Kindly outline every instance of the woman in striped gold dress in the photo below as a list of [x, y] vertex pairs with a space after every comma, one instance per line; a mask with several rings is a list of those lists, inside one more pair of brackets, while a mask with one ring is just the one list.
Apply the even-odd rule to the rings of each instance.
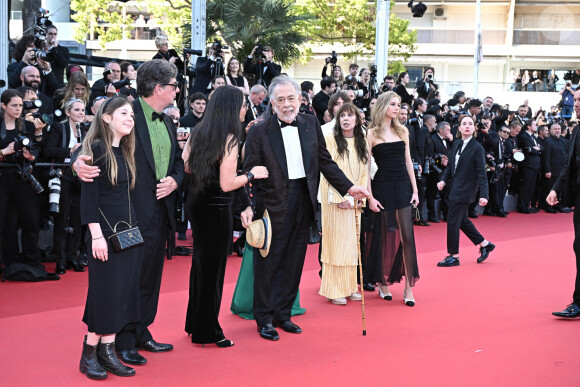
[[[358, 243], [358, 237], [361, 220], [361, 213], [358, 209], [364, 203], [355, 201], [352, 197], [342, 197], [322, 176], [321, 183], [322, 244], [321, 260], [322, 264], [322, 282], [319, 294], [330, 300], [337, 305], [346, 305], [348, 296], [352, 300], [360, 300], [357, 283]], [[369, 156], [361, 119], [354, 104], [348, 103], [341, 106], [336, 115], [336, 122], [333, 132], [325, 136], [327, 148], [333, 159], [349, 179], [356, 185], [366, 186], [367, 182]]]

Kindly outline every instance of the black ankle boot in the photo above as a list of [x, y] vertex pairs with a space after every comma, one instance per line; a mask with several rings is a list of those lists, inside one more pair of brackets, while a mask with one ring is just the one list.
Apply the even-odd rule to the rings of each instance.
[[103, 368], [117, 376], [132, 376], [136, 374], [134, 369], [123, 364], [121, 362], [118, 358], [115, 352], [115, 347], [114, 343], [100, 343], [97, 350], [97, 357], [99, 361]]
[[83, 344], [83, 348], [82, 355], [79, 368], [80, 372], [86, 374], [87, 377], [91, 379], [105, 379], [108, 375], [105, 369], [102, 367], [97, 358], [97, 346], [93, 346], [86, 343], [86, 335]]

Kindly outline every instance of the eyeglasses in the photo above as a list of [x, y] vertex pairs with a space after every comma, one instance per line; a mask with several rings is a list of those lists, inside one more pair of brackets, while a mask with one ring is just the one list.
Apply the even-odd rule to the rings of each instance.
[[179, 86], [177, 82], [173, 83], [161, 84], [159, 85], [166, 86], [170, 86], [174, 87], [174, 90], [177, 90]]
[[503, 133], [509, 134], [511, 132], [507, 130], [501, 130], [502, 134]]

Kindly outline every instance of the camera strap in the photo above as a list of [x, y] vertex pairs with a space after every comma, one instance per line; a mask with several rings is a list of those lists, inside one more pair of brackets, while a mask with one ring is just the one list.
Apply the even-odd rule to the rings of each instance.
[[3, 141], [5, 139], [7, 134], [5, 122], [4, 120], [1, 120], [0, 131], [0, 137]]

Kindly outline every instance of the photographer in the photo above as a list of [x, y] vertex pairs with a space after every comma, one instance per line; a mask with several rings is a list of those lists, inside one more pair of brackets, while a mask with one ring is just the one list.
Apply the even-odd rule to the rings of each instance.
[[509, 143], [510, 128], [504, 124], [499, 127], [498, 134], [499, 138], [496, 144], [488, 150], [488, 154], [493, 157], [493, 163], [487, 162], [490, 164], [490, 170], [493, 174], [490, 180], [490, 215], [494, 215], [499, 217], [506, 218], [507, 214], [504, 209], [503, 202], [506, 195], [513, 166], [511, 161], [512, 155], [512, 149]]
[[310, 101], [309, 93], [305, 91], [301, 91], [301, 104], [299, 110], [299, 112], [303, 114], [312, 115], [316, 116], [314, 109], [311, 104]]
[[196, 63], [196, 76], [195, 81], [191, 89], [191, 94], [198, 92], [203, 92], [207, 96], [211, 91], [211, 81], [216, 77], [224, 74], [224, 66], [223, 62], [225, 57], [225, 52], [223, 52], [221, 44], [217, 41], [208, 49], [208, 53], [207, 57], [198, 57]]
[[331, 57], [325, 58], [325, 64], [322, 71], [322, 78], [328, 76], [327, 71], [328, 65], [331, 64], [332, 69], [332, 73], [331, 77], [336, 81], [337, 85], [337, 89], [342, 89], [344, 81], [344, 78], [341, 67], [337, 65], [337, 55], [335, 51], [333, 51]]
[[[78, 260], [77, 253], [81, 243], [80, 196], [80, 184], [72, 175], [69, 167], [62, 173], [59, 211], [54, 218], [53, 250], [56, 255], [57, 263], [56, 270], [57, 274], [64, 274], [67, 268], [71, 268], [78, 272], [85, 270]], [[81, 144], [88, 128], [83, 122], [85, 117], [85, 106], [83, 100], [72, 98], [65, 103], [64, 110], [68, 120], [63, 124], [54, 126], [47, 136], [42, 155], [56, 163], [70, 163], [70, 157]]]
[[[255, 83], [260, 84], [267, 88], [268, 88], [272, 79], [281, 74], [281, 66], [273, 62], [274, 52], [268, 45], [263, 47], [258, 43], [253, 49], [251, 53], [247, 58], [244, 64], [244, 71], [247, 73], [253, 73], [255, 76]], [[255, 57], [255, 63], [252, 62]]]
[[437, 124], [435, 133], [431, 134], [428, 142], [429, 150], [428, 152], [429, 156], [426, 162], [429, 164], [429, 171], [426, 186], [425, 199], [427, 204], [428, 218], [428, 222], [435, 223], [439, 223], [440, 221], [435, 209], [435, 201], [439, 194], [440, 197], [440, 209], [445, 220], [447, 216], [447, 204], [446, 200], [447, 190], [442, 190], [440, 195], [437, 187], [437, 183], [441, 180], [442, 175], [448, 164], [449, 152], [452, 147], [453, 142], [453, 138], [450, 132], [450, 126], [448, 122], [443, 121]]
[[119, 64], [114, 61], [110, 62], [106, 63], [104, 68], [103, 77], [95, 82], [92, 87], [90, 96], [89, 101], [89, 105], [92, 105], [94, 99], [100, 96], [112, 97], [117, 95], [117, 85], [120, 89], [123, 85], [116, 84], [121, 80], [121, 68]]
[[416, 88], [419, 97], [424, 99], [428, 99], [429, 92], [433, 90], [438, 90], [438, 85], [434, 83], [434, 67], [427, 67], [424, 72], [424, 78], [418, 82], [417, 81]]
[[425, 201], [426, 188], [430, 163], [430, 158], [431, 156], [428, 142], [430, 137], [435, 131], [437, 124], [435, 116], [426, 114], [423, 121], [423, 125], [416, 134], [416, 144], [420, 161], [419, 161], [423, 171], [422, 178], [417, 181], [417, 185], [419, 198], [418, 209], [419, 209], [420, 219], [414, 223], [417, 225], [424, 226], [430, 226], [429, 222], [425, 220], [423, 213], [423, 208]]
[[320, 81], [321, 90], [316, 94], [312, 100], [312, 105], [315, 111], [320, 124], [323, 125], [324, 123], [324, 115], [327, 110], [330, 97], [336, 90], [336, 82], [333, 78], [329, 77], [325, 77]]
[[[132, 82], [136, 81], [137, 72], [134, 67], [130, 62], [121, 62], [120, 66], [123, 79], [127, 79]], [[124, 87], [120, 89], [119, 94], [125, 96], [129, 102], [131, 102], [138, 98], [138, 94], [135, 88], [132, 87], [130, 83]]]
[[568, 81], [565, 86], [561, 89], [559, 93], [562, 97], [559, 104], [562, 110], [561, 115], [567, 122], [571, 119], [574, 105], [574, 92], [572, 88], [572, 84]]
[[[365, 68], [360, 70], [360, 81], [358, 85], [361, 90], [362, 88], [362, 98], [358, 98], [360, 96], [357, 96], [357, 105], [358, 107], [363, 109], [367, 108], [370, 101], [371, 95], [372, 94], [376, 93], [376, 90], [372, 90], [374, 86], [371, 81], [371, 71]], [[376, 83], [376, 68], [377, 67], [373, 66], [375, 70], [374, 73], [374, 79]]]
[[537, 141], [534, 135], [536, 134], [537, 128], [535, 121], [531, 120], [524, 124], [522, 129], [523, 133], [519, 137], [519, 144], [524, 153], [525, 159], [520, 165], [521, 169], [521, 185], [519, 190], [518, 203], [518, 212], [526, 214], [536, 213], [539, 211], [535, 208], [530, 208], [531, 199], [536, 186], [537, 178], [539, 172], [542, 152], [543, 148]]
[[[4, 266], [17, 262], [18, 248], [18, 240], [16, 232], [18, 219], [22, 228], [21, 240], [22, 248], [22, 263], [44, 270], [40, 258], [40, 251], [38, 246], [39, 226], [39, 216], [36, 204], [36, 195], [41, 187], [31, 174], [32, 164], [36, 158], [33, 144], [35, 131], [34, 124], [21, 118], [23, 107], [22, 97], [16, 90], [8, 89], [2, 93], [0, 99], [1, 103], [0, 118], [0, 162], [14, 164], [14, 166], [2, 168], [0, 176], [0, 255], [5, 250], [6, 254], [3, 258]], [[15, 208], [18, 218], [7, 219], [7, 212], [8, 208]], [[7, 244], [3, 250], [1, 246], [5, 240]]]
[[69, 64], [70, 60], [70, 56], [68, 48], [59, 45], [57, 39], [58, 31], [56, 26], [50, 25], [47, 29], [45, 41], [42, 48], [46, 51], [51, 53], [50, 60], [52, 66], [52, 70], [58, 82], [59, 87], [64, 86], [64, 71]]

